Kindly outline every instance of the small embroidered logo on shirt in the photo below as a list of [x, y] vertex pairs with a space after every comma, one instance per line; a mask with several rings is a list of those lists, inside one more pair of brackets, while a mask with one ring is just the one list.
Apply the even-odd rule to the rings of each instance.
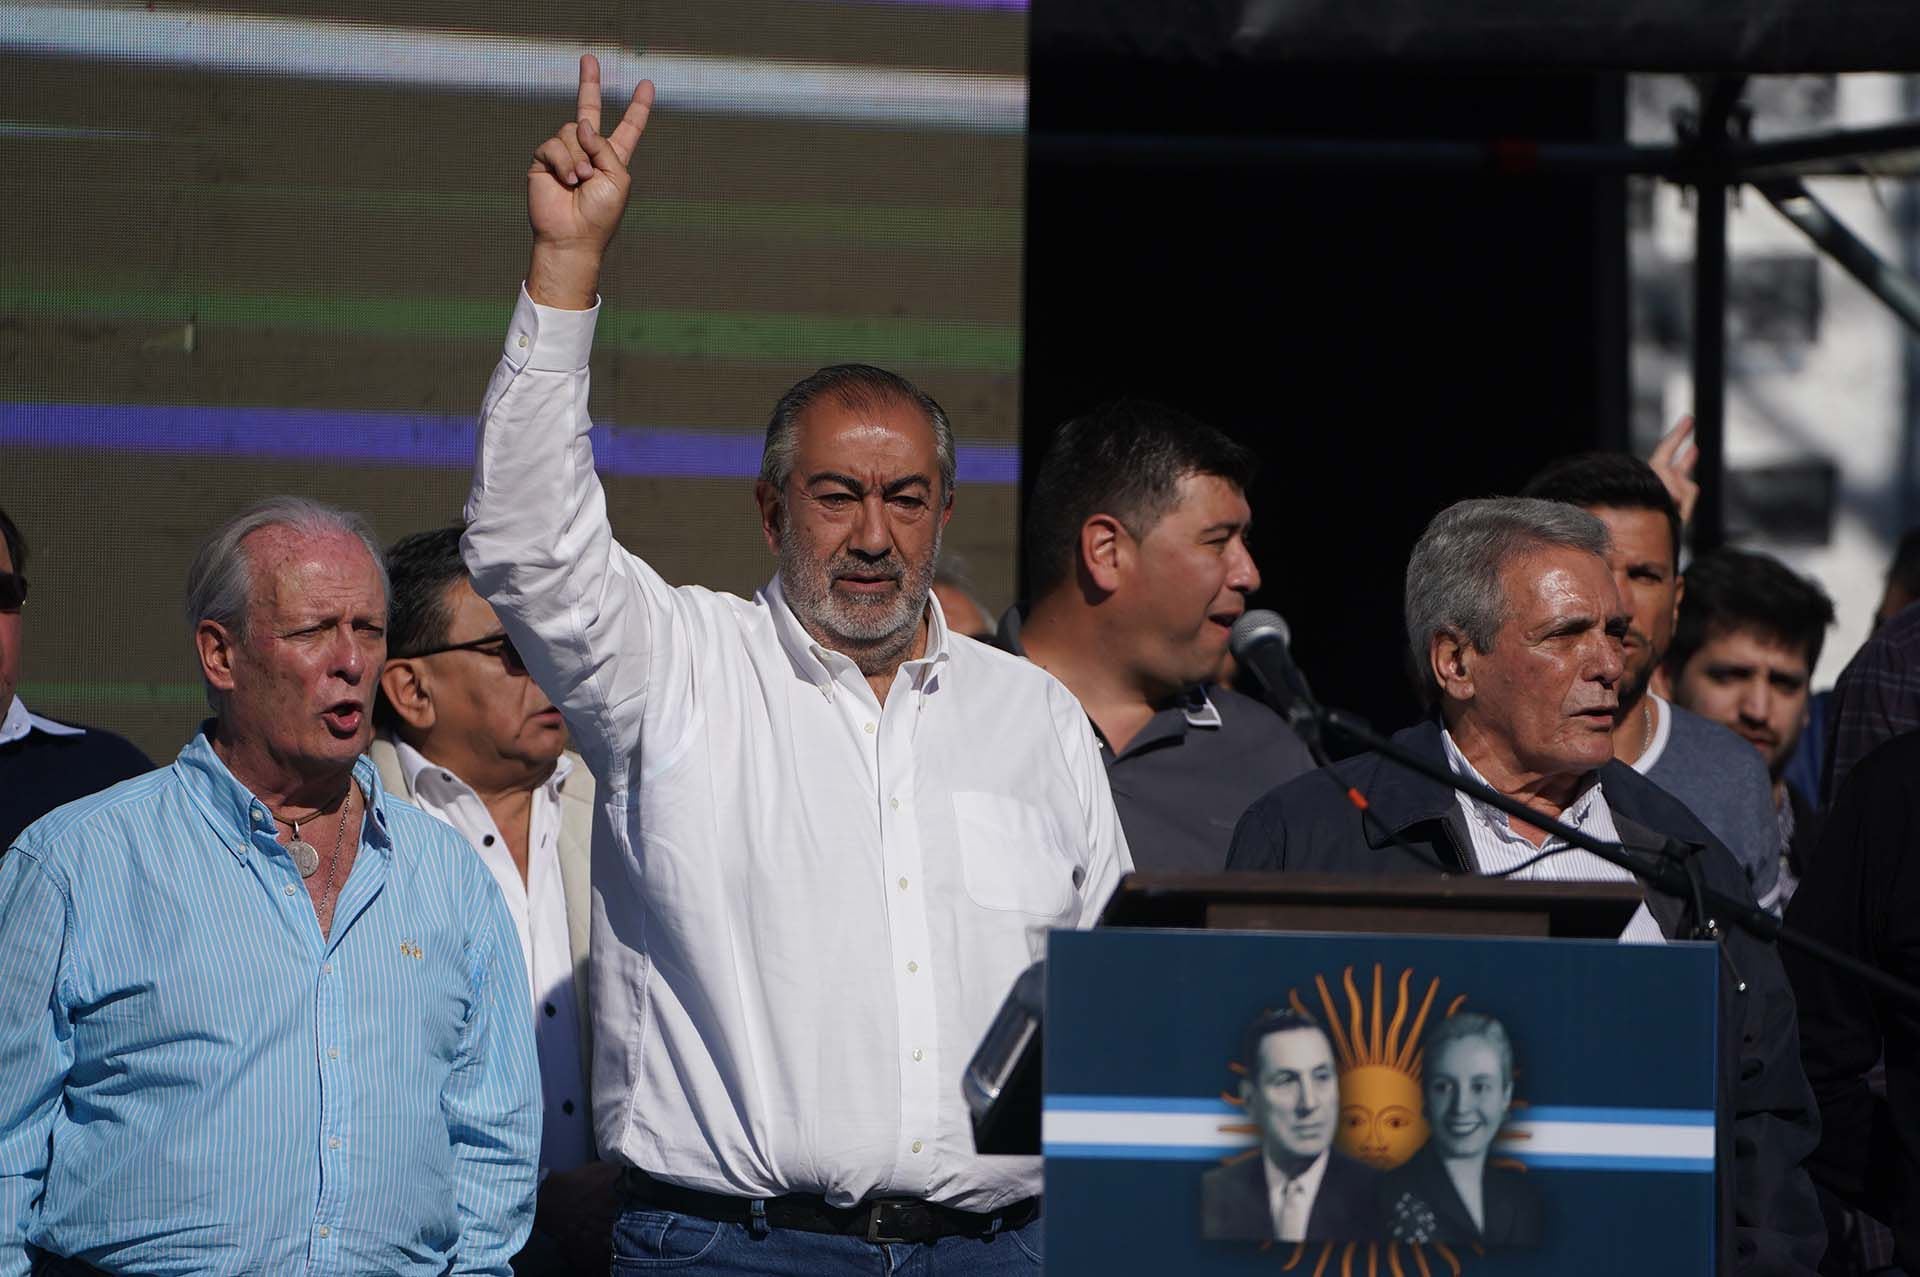
[[423, 951], [419, 945], [410, 941], [403, 940], [400, 944], [401, 951], [406, 955], [416, 960], [422, 960], [424, 956]]

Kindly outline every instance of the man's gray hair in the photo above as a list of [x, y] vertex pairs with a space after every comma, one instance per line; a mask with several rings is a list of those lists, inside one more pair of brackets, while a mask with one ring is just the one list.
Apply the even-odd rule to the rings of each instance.
[[1595, 516], [1567, 503], [1529, 498], [1492, 498], [1460, 501], [1437, 514], [1417, 542], [1408, 562], [1404, 598], [1407, 635], [1422, 695], [1430, 707], [1439, 703], [1442, 691], [1431, 669], [1430, 644], [1434, 634], [1451, 633], [1463, 636], [1478, 650], [1490, 652], [1510, 606], [1500, 576], [1513, 558], [1551, 546], [1606, 556], [1611, 545], [1605, 524]]
[[828, 396], [855, 412], [870, 412], [893, 402], [917, 408], [926, 416], [934, 432], [941, 485], [940, 501], [943, 505], [953, 497], [957, 471], [955, 443], [948, 417], [937, 402], [906, 378], [869, 364], [842, 364], [821, 368], [787, 390], [776, 405], [765, 434], [760, 479], [776, 489], [783, 489], [797, 462], [799, 418], [818, 400]]
[[[185, 610], [190, 631], [206, 620], [216, 621], [244, 643], [253, 587], [251, 564], [243, 543], [253, 533], [269, 528], [282, 527], [314, 535], [348, 534], [362, 541], [379, 575], [383, 597], [389, 590], [382, 552], [365, 519], [359, 514], [304, 497], [285, 495], [267, 498], [246, 509], [215, 529], [198, 551], [187, 575]], [[217, 714], [221, 709], [215, 689], [207, 687], [208, 702]]]

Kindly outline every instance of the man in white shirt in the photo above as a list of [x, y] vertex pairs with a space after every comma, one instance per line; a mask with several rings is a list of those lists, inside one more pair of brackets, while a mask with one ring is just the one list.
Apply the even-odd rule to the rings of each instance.
[[388, 650], [375, 711], [380, 731], [368, 750], [388, 789], [455, 827], [493, 875], [515, 925], [528, 981], [543, 1091], [541, 1182], [534, 1231], [513, 1264], [518, 1277], [571, 1273], [578, 1267], [604, 1266], [618, 1171], [594, 1157], [586, 1067], [590, 1055], [586, 993], [593, 781], [577, 756], [568, 752], [563, 716], [530, 677], [490, 606], [473, 591], [460, 551], [460, 527], [415, 533], [396, 542], [385, 555], [390, 587]]
[[1260, 1133], [1259, 1154], [1212, 1169], [1202, 1177], [1202, 1236], [1210, 1240], [1299, 1241], [1368, 1241], [1380, 1235], [1376, 1202], [1380, 1173], [1334, 1148], [1341, 1107], [1333, 1046], [1323, 1026], [1293, 1010], [1265, 1014], [1248, 1028], [1241, 1053], [1246, 1072], [1239, 1089], [1248, 1115]]
[[679, 1262], [687, 1272], [841, 1271], [917, 1261], [965, 1275], [1038, 1271], [1038, 1159], [976, 1156], [958, 1079], [1013, 980], [1041, 953], [1047, 928], [1089, 925], [1130, 862], [1090, 726], [1065, 687], [1032, 665], [951, 632], [927, 592], [953, 496], [953, 437], [939, 406], [898, 376], [860, 365], [824, 369], [787, 392], [773, 414], [755, 499], [779, 573], [751, 600], [670, 584], [613, 540], [588, 438], [588, 367], [600, 257], [626, 204], [629, 161], [653, 102], [644, 82], [615, 130], [601, 135], [597, 63], [583, 57], [578, 117], [538, 149], [528, 182], [534, 245], [526, 286], [486, 397], [464, 549], [477, 590], [493, 604], [535, 678], [563, 710], [602, 789], [593, 871], [594, 1116], [601, 1150], [627, 1167], [628, 1207], [614, 1228], [614, 1261]]

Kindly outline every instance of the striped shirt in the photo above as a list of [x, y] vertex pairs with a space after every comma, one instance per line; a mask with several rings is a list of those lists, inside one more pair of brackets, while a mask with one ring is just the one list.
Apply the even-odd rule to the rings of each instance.
[[[1632, 881], [1627, 870], [1553, 836], [1537, 846], [1514, 829], [1508, 814], [1461, 793], [1456, 793], [1472, 846], [1472, 860], [1480, 874], [1505, 874], [1513, 878], [1543, 881]], [[1596, 778], [1557, 818], [1563, 823], [1602, 842], [1619, 843], [1619, 836], [1600, 782]], [[1662, 943], [1665, 936], [1643, 902], [1619, 937], [1625, 942]], [[1488, 783], [1460, 750], [1448, 731], [1440, 734], [1449, 766], [1454, 773], [1484, 785]], [[1543, 852], [1554, 852], [1536, 863], [1517, 868]]]
[[491, 877], [451, 829], [381, 791], [375, 767], [363, 756], [354, 768], [369, 814], [327, 938], [266, 808], [236, 781], [200, 734], [171, 765], [57, 810], [28, 829], [0, 865], [0, 1277], [27, 1274], [36, 1247], [117, 1273], [504, 1274], [530, 1227], [540, 1133], [540, 1093], [517, 938]]

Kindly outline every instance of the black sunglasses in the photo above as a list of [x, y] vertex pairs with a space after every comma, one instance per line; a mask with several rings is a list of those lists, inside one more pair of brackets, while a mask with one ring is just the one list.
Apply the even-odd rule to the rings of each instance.
[[17, 572], [0, 573], [0, 613], [9, 613], [18, 612], [23, 605], [28, 593], [28, 583], [26, 578]]
[[412, 659], [450, 652], [463, 651], [473, 651], [499, 657], [509, 675], [523, 675], [527, 673], [527, 668], [511, 639], [503, 632], [464, 642], [451, 644], [406, 654], [394, 659]]

